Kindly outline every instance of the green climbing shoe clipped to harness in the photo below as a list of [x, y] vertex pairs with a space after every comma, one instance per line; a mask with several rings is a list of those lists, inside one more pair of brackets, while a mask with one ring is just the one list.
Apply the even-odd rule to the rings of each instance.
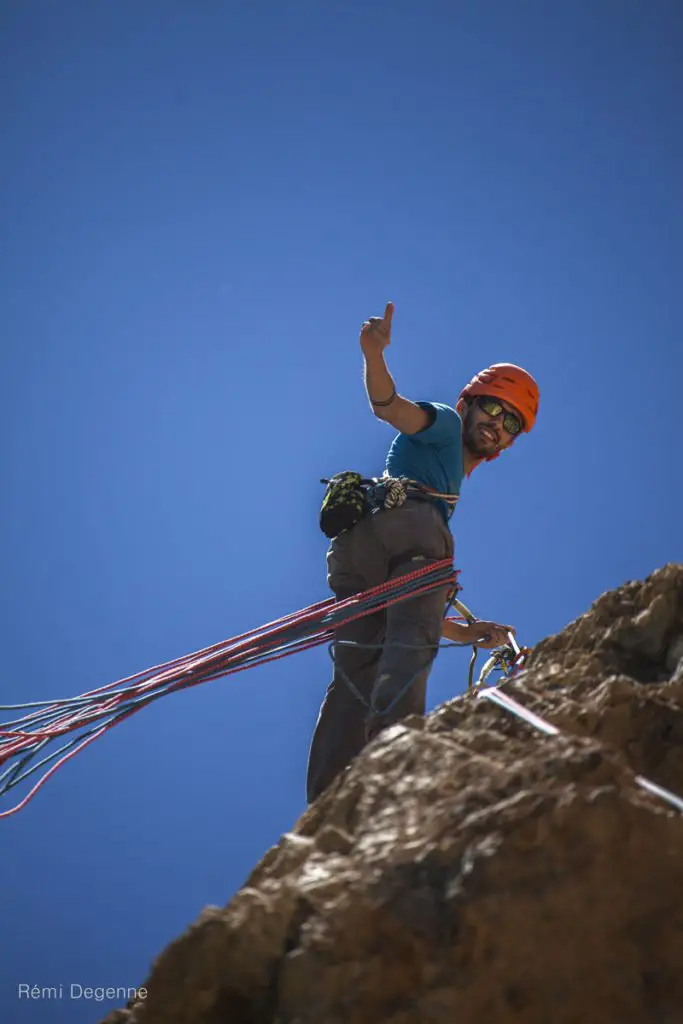
[[371, 509], [367, 499], [367, 488], [374, 481], [365, 479], [356, 471], [344, 471], [328, 479], [321, 479], [327, 486], [320, 513], [320, 529], [329, 538], [333, 538], [355, 526]]

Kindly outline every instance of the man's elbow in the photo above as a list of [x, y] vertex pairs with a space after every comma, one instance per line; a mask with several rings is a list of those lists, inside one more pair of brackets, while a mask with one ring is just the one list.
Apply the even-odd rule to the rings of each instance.
[[395, 400], [387, 407], [372, 408], [377, 419], [388, 423], [401, 433], [408, 434], [414, 434], [423, 430], [429, 423], [429, 416], [426, 410], [412, 402], [397, 395]]

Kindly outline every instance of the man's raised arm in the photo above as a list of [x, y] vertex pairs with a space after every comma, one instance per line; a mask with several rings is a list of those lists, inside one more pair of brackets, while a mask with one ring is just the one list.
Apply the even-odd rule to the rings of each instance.
[[430, 423], [430, 417], [426, 410], [397, 394], [395, 384], [387, 368], [383, 350], [390, 344], [392, 320], [394, 309], [393, 303], [389, 302], [386, 306], [384, 317], [372, 317], [363, 324], [360, 334], [360, 343], [365, 361], [364, 380], [369, 401], [376, 417], [391, 424], [397, 430], [406, 434], [414, 434], [424, 429]]

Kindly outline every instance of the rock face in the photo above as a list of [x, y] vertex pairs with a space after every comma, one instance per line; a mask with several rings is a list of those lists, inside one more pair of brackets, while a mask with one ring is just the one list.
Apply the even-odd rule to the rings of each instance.
[[490, 702], [468, 695], [450, 701], [423, 720], [413, 717], [381, 734], [265, 857], [225, 909], [210, 908], [159, 956], [146, 983], [147, 1000], [109, 1015], [108, 1024], [508, 1024], [683, 1024], [683, 814], [636, 784], [639, 774], [683, 796], [683, 565], [668, 565], [648, 578], [603, 595], [586, 614], [535, 648], [524, 671], [500, 688], [563, 731], [550, 737]]

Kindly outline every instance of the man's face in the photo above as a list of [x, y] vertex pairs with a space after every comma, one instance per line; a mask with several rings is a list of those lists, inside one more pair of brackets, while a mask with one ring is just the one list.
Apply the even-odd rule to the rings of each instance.
[[518, 435], [509, 433], [504, 426], [503, 420], [506, 411], [512, 413], [522, 425], [523, 419], [517, 409], [509, 403], [495, 396], [490, 396], [492, 400], [503, 407], [503, 411], [496, 416], [489, 416], [481, 407], [475, 397], [469, 404], [463, 422], [463, 442], [472, 455], [479, 458], [493, 455], [508, 447]]

